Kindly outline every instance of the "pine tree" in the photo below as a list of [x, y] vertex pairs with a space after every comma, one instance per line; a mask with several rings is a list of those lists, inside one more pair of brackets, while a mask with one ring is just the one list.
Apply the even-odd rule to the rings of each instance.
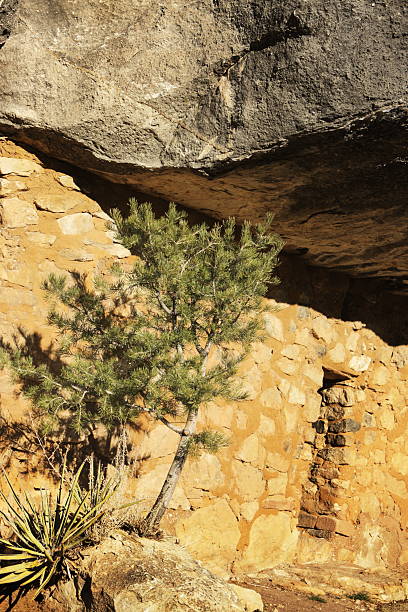
[[259, 334], [262, 313], [265, 309], [263, 297], [271, 284], [278, 282], [274, 274], [282, 241], [271, 230], [271, 218], [255, 226], [245, 223], [239, 228], [233, 219], [211, 225], [190, 225], [185, 214], [171, 204], [166, 215], [156, 218], [150, 205], [131, 201], [129, 217], [124, 218], [115, 210], [113, 214], [120, 240], [137, 258], [130, 272], [117, 264], [109, 282], [98, 278], [91, 284], [80, 276], [72, 287], [62, 278], [51, 275], [43, 286], [54, 304], [47, 320], [59, 330], [58, 369], [45, 364], [38, 365], [23, 351], [14, 351], [10, 358], [12, 368], [22, 382], [24, 392], [42, 414], [58, 420], [62, 413], [71, 415], [71, 425], [80, 431], [100, 422], [108, 428], [124, 426], [146, 413], [179, 435], [178, 447], [158, 497], [143, 523], [144, 533], [157, 529], [172, 496], [188, 455], [201, 449], [214, 453], [227, 442], [218, 431], [195, 431], [199, 412], [206, 403], [218, 397], [233, 399], [243, 398], [235, 381], [238, 366]]

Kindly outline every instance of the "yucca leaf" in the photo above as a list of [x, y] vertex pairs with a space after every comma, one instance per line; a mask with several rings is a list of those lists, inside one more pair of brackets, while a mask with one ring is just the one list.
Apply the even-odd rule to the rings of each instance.
[[29, 579], [22, 583], [21, 584], [20, 586], [24, 586], [28, 584], [33, 582], [41, 577], [46, 571], [46, 567], [42, 567], [39, 571], [33, 574]]
[[12, 573], [0, 578], [0, 584], [9, 584], [15, 582], [20, 582], [21, 580], [25, 580], [28, 576], [29, 577], [31, 578], [27, 582], [31, 581], [32, 577], [35, 572], [34, 567], [33, 569], [25, 571], [26, 572], [16, 573]]
[[1, 574], [10, 573], [18, 573], [18, 574], [27, 570], [38, 566], [39, 562], [36, 560], [37, 561], [23, 562], [23, 561], [17, 564], [4, 567], [3, 566], [0, 570], [0, 576]]
[[45, 588], [55, 574], [56, 572], [57, 566], [59, 561], [55, 561], [48, 573], [41, 582], [38, 589], [37, 590], [34, 595], [34, 599], [39, 595], [41, 591]]
[[34, 555], [30, 555], [27, 553], [17, 553], [13, 554], [7, 555], [0, 554], [0, 562], [3, 561], [12, 561], [20, 559], [26, 559], [28, 560], [31, 556], [35, 556]]
[[9, 550], [15, 550], [19, 552], [21, 551], [26, 552], [33, 555], [37, 555], [39, 556], [44, 553], [41, 553], [36, 550], [29, 548], [22, 547], [21, 545], [11, 543], [6, 540], [1, 540], [0, 538], [0, 543], [4, 545], [6, 545]]

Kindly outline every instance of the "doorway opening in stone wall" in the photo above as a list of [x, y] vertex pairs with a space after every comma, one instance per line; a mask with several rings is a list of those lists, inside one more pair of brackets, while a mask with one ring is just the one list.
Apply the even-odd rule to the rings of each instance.
[[342, 467], [348, 464], [347, 454], [349, 449], [355, 444], [353, 434], [360, 429], [361, 425], [353, 419], [350, 410], [353, 405], [353, 390], [348, 376], [341, 372], [328, 368], [324, 368], [324, 376], [322, 386], [318, 391], [322, 398], [320, 416], [313, 424], [315, 435], [313, 442], [313, 456], [310, 466], [308, 478], [302, 489], [301, 505], [298, 520], [298, 527], [306, 531], [310, 535], [320, 538], [331, 539], [334, 534], [349, 535], [353, 527], [344, 519], [344, 509], [341, 502], [341, 495], [348, 483], [342, 479]]

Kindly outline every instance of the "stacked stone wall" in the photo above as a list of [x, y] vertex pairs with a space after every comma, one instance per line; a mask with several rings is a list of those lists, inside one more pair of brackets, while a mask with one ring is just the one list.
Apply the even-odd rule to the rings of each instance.
[[[248, 398], [239, 402], [212, 402], [203, 409], [199, 426], [216, 428], [230, 437], [230, 445], [218, 454], [189, 459], [166, 519], [166, 526], [200, 559], [218, 573], [247, 573], [290, 562], [315, 563], [332, 560], [368, 567], [390, 567], [408, 562], [407, 524], [408, 520], [408, 346], [390, 346], [360, 321], [345, 321], [324, 315], [316, 308], [285, 301], [281, 291], [278, 301], [270, 299], [271, 311], [265, 314], [265, 338], [256, 344], [238, 373]], [[69, 275], [75, 271], [90, 275], [105, 269], [117, 258], [127, 261], [128, 251], [114, 241], [106, 224], [107, 216], [96, 202], [81, 192], [69, 174], [41, 166], [35, 156], [7, 141], [0, 142], [0, 334], [6, 342], [27, 333], [34, 350], [49, 351], [53, 333], [44, 320], [48, 309], [40, 284], [51, 272]], [[33, 435], [28, 406], [4, 372], [0, 379], [2, 461], [20, 487], [52, 486], [44, 471], [36, 469]], [[177, 442], [177, 436], [161, 425], [142, 422], [141, 428], [129, 431], [137, 475], [130, 483], [126, 495], [140, 499], [140, 509], [150, 504], [160, 488]]]

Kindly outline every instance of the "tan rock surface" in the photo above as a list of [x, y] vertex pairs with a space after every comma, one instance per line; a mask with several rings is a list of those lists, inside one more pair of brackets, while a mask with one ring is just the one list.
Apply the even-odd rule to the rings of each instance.
[[235, 558], [237, 546], [241, 536], [237, 520], [228, 503], [224, 498], [206, 507], [198, 509], [188, 518], [178, 521], [176, 528], [176, 533], [182, 545], [186, 546], [193, 556], [202, 560], [209, 569], [215, 569], [218, 573], [227, 574], [231, 564]]
[[[241, 592], [241, 600], [233, 587], [201, 566], [181, 547], [171, 542], [136, 538], [117, 532], [96, 546], [84, 551], [84, 584], [77, 601], [74, 589], [59, 588], [53, 595], [54, 600], [60, 601], [76, 612], [91, 610], [95, 612], [185, 612], [193, 610], [197, 612], [242, 612], [255, 609], [250, 604], [250, 593]], [[252, 601], [259, 601], [253, 593]]]
[[[407, 346], [389, 346], [356, 316], [350, 322], [332, 318], [312, 306], [297, 306], [316, 273], [295, 266], [279, 290], [279, 298], [269, 303], [276, 309], [268, 314], [266, 323], [269, 327], [238, 375], [252, 387], [250, 397], [241, 402], [210, 402], [200, 414], [199, 427], [220, 430], [230, 439], [230, 445], [215, 456], [206, 454], [189, 460], [164, 524], [166, 529], [183, 532], [187, 548], [191, 545], [196, 554], [213, 558], [213, 570], [226, 573], [235, 561], [256, 569], [259, 548], [259, 566], [292, 561], [293, 551], [308, 562], [330, 559], [370, 566], [394, 567], [408, 548], [405, 531], [408, 515], [407, 437], [408, 359]], [[27, 189], [16, 192], [23, 207], [37, 214], [37, 223], [19, 227], [0, 226], [0, 336], [8, 342], [22, 329], [32, 333], [38, 350], [47, 350], [54, 336], [44, 320], [48, 307], [40, 283], [51, 273], [65, 276], [71, 284], [75, 270], [89, 277], [104, 270], [117, 258], [128, 257], [128, 251], [114, 241], [106, 226], [109, 216], [90, 198], [82, 195], [82, 206], [65, 214], [32, 208], [34, 200], [55, 194], [81, 197], [59, 181], [60, 172], [44, 167], [24, 178]], [[127, 499], [138, 499], [141, 511], [152, 503], [163, 482], [178, 438], [159, 425], [145, 422], [130, 431], [131, 455], [137, 477], [128, 479]], [[24, 437], [15, 439], [14, 421], [22, 420], [29, 429], [28, 406], [5, 375], [0, 381], [0, 399], [4, 438], [0, 440], [1, 457], [10, 464], [9, 472], [22, 489], [48, 482], [37, 466], [39, 455]], [[17, 160], [17, 153], [36, 163], [34, 155], [0, 139], [0, 152]], [[320, 296], [337, 296], [338, 279], [326, 278], [327, 286]], [[297, 526], [301, 511], [313, 517], [314, 527]], [[294, 373], [284, 373], [280, 361], [294, 364]], [[268, 524], [273, 535], [270, 548], [261, 543], [269, 539]], [[307, 299], [320, 288], [319, 283], [311, 287]]]

